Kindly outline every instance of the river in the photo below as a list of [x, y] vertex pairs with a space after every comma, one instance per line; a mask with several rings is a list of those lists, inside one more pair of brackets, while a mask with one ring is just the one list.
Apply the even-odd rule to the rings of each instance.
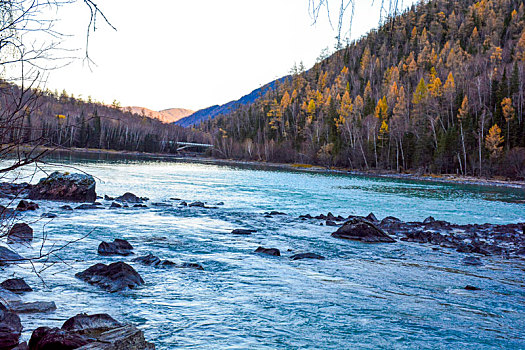
[[[332, 238], [333, 227], [320, 226], [320, 221], [297, 219], [302, 214], [366, 215], [372, 211], [379, 219], [392, 215], [404, 220], [422, 220], [429, 216], [459, 224], [525, 222], [524, 190], [516, 189], [448, 184], [341, 175], [272, 170], [263, 168], [224, 166], [191, 162], [136, 159], [88, 159], [77, 157], [53, 159], [64, 170], [74, 172], [80, 169], [97, 177], [97, 194], [115, 196], [128, 192], [149, 197], [148, 208], [134, 208], [63, 211], [58, 208], [65, 203], [38, 201], [42, 209], [25, 215], [24, 221], [31, 223], [37, 237], [31, 247], [17, 247], [20, 254], [30, 256], [37, 254], [43, 232], [48, 236], [44, 250], [89, 235], [62, 250], [48, 263], [36, 263], [41, 279], [27, 265], [6, 267], [0, 270], [2, 277], [23, 276], [35, 291], [24, 295], [25, 300], [54, 300], [58, 311], [45, 314], [22, 315], [25, 340], [37, 326], [61, 326], [66, 319], [80, 312], [109, 314], [120, 321], [136, 324], [159, 349], [192, 348], [281, 349], [346, 349], [350, 348], [379, 349], [525, 349], [525, 260], [484, 257], [484, 266], [467, 266], [460, 262], [465, 255], [446, 249], [434, 250], [432, 246], [404, 242], [372, 245]], [[145, 285], [139, 289], [118, 293], [108, 293], [75, 278], [74, 274], [98, 262], [108, 263], [121, 260], [130, 263], [143, 277]], [[97, 255], [98, 244], [116, 238], [127, 239], [135, 248], [135, 256], [151, 254], [177, 262], [197, 262], [206, 270], [156, 268], [131, 262], [131, 257], [102, 257]], [[316, 252], [327, 259], [291, 261], [288, 256], [301, 252]], [[281, 249], [282, 257], [274, 257], [253, 253], [258, 246]], [[181, 200], [206, 202], [217, 209], [178, 206]], [[251, 236], [235, 236], [229, 233], [236, 228], [257, 229]], [[41, 213], [50, 211], [59, 214], [56, 219], [40, 219]], [[265, 217], [264, 213], [273, 209], [289, 215]], [[481, 291], [466, 291], [465, 285], [476, 285]], [[58, 166], [46, 165], [45, 169], [51, 171]], [[157, 201], [171, 206], [154, 206]], [[32, 182], [44, 175], [37, 173]], [[108, 208], [111, 202], [100, 200]]]

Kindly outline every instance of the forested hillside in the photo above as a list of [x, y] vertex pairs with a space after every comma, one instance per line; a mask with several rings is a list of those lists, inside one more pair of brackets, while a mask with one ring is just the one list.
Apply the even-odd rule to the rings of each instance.
[[519, 0], [494, 0], [470, 1], [437, 0], [421, 2], [397, 17], [387, 19], [381, 27], [306, 71], [299, 71], [252, 104], [241, 106], [235, 112], [201, 124], [200, 128], [213, 135], [219, 156], [270, 161], [312, 163], [361, 169], [377, 168], [398, 171], [413, 171], [487, 176], [498, 174], [515, 178], [525, 178], [525, 127], [524, 112], [525, 52], [525, 5]]
[[116, 102], [111, 106], [97, 102], [71, 97], [65, 91], [60, 94], [36, 89], [21, 89], [19, 86], [0, 81], [0, 117], [3, 128], [0, 133], [0, 144], [4, 145], [13, 144], [22, 144], [57, 147], [71, 147], [167, 153], [176, 152], [176, 146], [172, 141], [186, 141], [203, 143], [209, 141], [207, 135], [171, 124], [166, 124], [156, 119], [128, 111], [124, 111]]

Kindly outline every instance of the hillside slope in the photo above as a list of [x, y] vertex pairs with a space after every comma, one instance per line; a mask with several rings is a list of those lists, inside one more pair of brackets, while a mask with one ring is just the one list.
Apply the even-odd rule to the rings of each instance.
[[241, 106], [232, 112], [201, 125], [201, 129], [214, 135], [217, 156], [268, 161], [299, 162], [364, 169], [449, 173], [481, 176], [498, 174], [516, 178], [525, 178], [525, 4], [518, 0], [431, 0], [418, 3], [397, 17], [386, 19], [382, 26], [305, 72], [296, 74], [252, 103]]
[[224, 115], [234, 112], [241, 107], [252, 103], [272, 89], [280, 82], [284, 81], [286, 77], [269, 83], [260, 88], [254, 90], [250, 93], [242, 97], [238, 100], [232, 101], [222, 105], [215, 105], [198, 111], [174, 123], [184, 127], [189, 127], [197, 125], [204, 121], [216, 118], [217, 116]]
[[182, 108], [172, 108], [159, 111], [155, 111], [144, 107], [132, 106], [128, 107], [124, 107], [123, 110], [129, 112], [134, 113], [140, 115], [144, 115], [150, 118], [156, 119], [164, 123], [173, 123], [194, 113], [194, 111]]

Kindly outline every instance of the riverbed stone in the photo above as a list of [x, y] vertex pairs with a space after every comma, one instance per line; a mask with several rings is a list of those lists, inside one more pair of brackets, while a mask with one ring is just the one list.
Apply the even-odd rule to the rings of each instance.
[[97, 285], [102, 288], [111, 292], [121, 291], [128, 288], [132, 289], [140, 286], [144, 284], [144, 282], [140, 275], [129, 265], [123, 262], [117, 262], [107, 265], [100, 263], [94, 265], [82, 272], [75, 274], [76, 277], [91, 284]]
[[31, 287], [21, 278], [11, 278], [13, 279], [8, 279], [4, 281], [0, 284], [1, 287], [14, 293], [20, 293], [29, 292], [33, 291]]
[[310, 253], [310, 252], [308, 253], [301, 253], [290, 256], [290, 259], [293, 260], [311, 259], [324, 260], [325, 260], [325, 257], [315, 253]]
[[51, 301], [52, 302], [44, 301], [36, 301], [34, 302], [23, 302], [11, 303], [9, 306], [10, 310], [18, 314], [39, 313], [51, 312], [57, 309], [55, 302]]
[[476, 266], [480, 266], [484, 264], [483, 263], [480, 258], [472, 256], [468, 256], [462, 259], [462, 263], [466, 265]]
[[21, 200], [17, 206], [16, 209], [18, 211], [33, 211], [39, 209], [39, 205], [38, 204], [31, 201], [23, 200]]
[[29, 342], [29, 350], [63, 350], [76, 349], [89, 343], [91, 341], [78, 334], [57, 328], [39, 327], [33, 331], [32, 335]]
[[134, 194], [130, 192], [127, 192], [122, 195], [114, 199], [117, 201], [123, 203], [135, 204], [139, 204], [144, 202], [143, 198], [139, 197]]
[[98, 247], [98, 254], [106, 256], [113, 255], [120, 255], [125, 256], [133, 254], [132, 249], [133, 251], [133, 247], [128, 241], [121, 239], [114, 239], [114, 242], [101, 242]]
[[367, 220], [359, 218], [353, 218], [343, 224], [336, 232], [332, 233], [332, 237], [352, 240], [370, 243], [392, 243], [396, 241], [392, 238], [379, 227]]
[[10, 349], [18, 345], [22, 330], [23, 328], [19, 316], [14, 313], [10, 311], [0, 302], [0, 349]]
[[11, 228], [8, 233], [7, 238], [8, 243], [27, 242], [31, 242], [33, 239], [33, 230], [28, 224], [24, 223], [15, 223]]
[[145, 340], [144, 333], [133, 325], [126, 325], [125, 326], [109, 330], [96, 337], [95, 341], [77, 349], [79, 350], [154, 350], [155, 346]]
[[76, 173], [77, 174], [64, 173], [56, 171], [54, 172], [46, 178], [41, 179], [30, 191], [28, 197], [30, 199], [41, 199], [80, 202], [94, 202], [96, 199], [96, 194], [95, 189], [96, 183], [92, 175]]
[[81, 313], [65, 321], [61, 328], [61, 329], [80, 334], [87, 335], [91, 336], [96, 335], [114, 328], [122, 327], [122, 324], [117, 321], [108, 314], [97, 314], [89, 315], [85, 313]]
[[274, 256], [279, 256], [281, 255], [279, 249], [275, 248], [266, 248], [259, 246], [255, 251], [256, 253], [260, 253], [269, 255]]
[[15, 252], [5, 247], [0, 246], [0, 265], [14, 264], [15, 263], [23, 261], [24, 259], [22, 256]]
[[249, 235], [257, 232], [257, 230], [249, 229], [235, 229], [231, 231], [232, 234], [239, 235]]

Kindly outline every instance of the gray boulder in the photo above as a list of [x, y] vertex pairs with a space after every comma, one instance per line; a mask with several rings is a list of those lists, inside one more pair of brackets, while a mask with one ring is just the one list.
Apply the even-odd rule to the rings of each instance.
[[146, 199], [145, 198], [141, 198], [132, 193], [128, 192], [114, 199], [117, 201], [125, 203], [137, 204], [144, 203], [142, 202]]
[[41, 179], [39, 183], [34, 186], [29, 193], [28, 198], [33, 199], [40, 199], [79, 202], [94, 202], [97, 196], [96, 195], [95, 188], [96, 184], [94, 179], [91, 175], [83, 174], [76, 174], [62, 173], [57, 171], [54, 172], [46, 178]]
[[18, 302], [9, 304], [9, 309], [13, 312], [18, 314], [29, 313], [41, 313], [55, 311], [57, 308], [55, 302], [35, 301], [37, 302]]
[[0, 286], [5, 289], [15, 293], [20, 293], [33, 291], [31, 287], [21, 278], [15, 278], [11, 279], [8, 279], [0, 283]]
[[76, 349], [89, 343], [89, 340], [77, 334], [56, 328], [40, 327], [33, 331], [32, 335], [29, 342], [29, 350], [63, 350]]
[[17, 253], [7, 248], [0, 246], [0, 265], [4, 265], [11, 264], [19, 262], [21, 262], [25, 259]]
[[292, 260], [313, 259], [320, 260], [324, 260], [325, 258], [325, 257], [315, 253], [300, 253], [290, 256], [291, 261]]
[[28, 224], [24, 223], [15, 223], [11, 228], [7, 236], [7, 243], [26, 242], [31, 242], [33, 239], [33, 230]]
[[154, 350], [155, 348], [154, 344], [149, 343], [145, 340], [143, 332], [137, 328], [131, 325], [127, 325], [122, 327], [113, 329], [105, 332], [98, 336], [95, 341], [77, 349], [80, 350]]
[[5, 306], [0, 303], [0, 349], [10, 349], [18, 345], [20, 336], [23, 328], [20, 320], [19, 316], [12, 312], [7, 310]]
[[83, 313], [75, 316], [69, 319], [62, 325], [61, 329], [80, 334], [86, 334], [90, 336], [104, 332], [115, 328], [122, 327], [122, 324], [117, 321], [107, 314], [98, 314], [90, 315]]
[[274, 256], [279, 256], [281, 255], [279, 249], [275, 248], [270, 248], [258, 247], [255, 251], [256, 253], [260, 253], [269, 255]]
[[116, 262], [109, 265], [99, 263], [90, 267], [82, 272], [75, 274], [76, 277], [91, 284], [97, 285], [102, 288], [111, 292], [120, 291], [129, 288], [135, 288], [144, 284], [144, 282], [140, 275], [129, 265], [123, 262]]
[[125, 256], [133, 254], [133, 248], [131, 244], [127, 241], [122, 239], [114, 239], [114, 242], [102, 242], [98, 247], [98, 254], [106, 256], [113, 255], [120, 255]]
[[353, 218], [346, 222], [336, 232], [332, 233], [332, 237], [364, 242], [371, 243], [392, 243], [396, 241], [381, 229], [366, 219], [360, 218]]

